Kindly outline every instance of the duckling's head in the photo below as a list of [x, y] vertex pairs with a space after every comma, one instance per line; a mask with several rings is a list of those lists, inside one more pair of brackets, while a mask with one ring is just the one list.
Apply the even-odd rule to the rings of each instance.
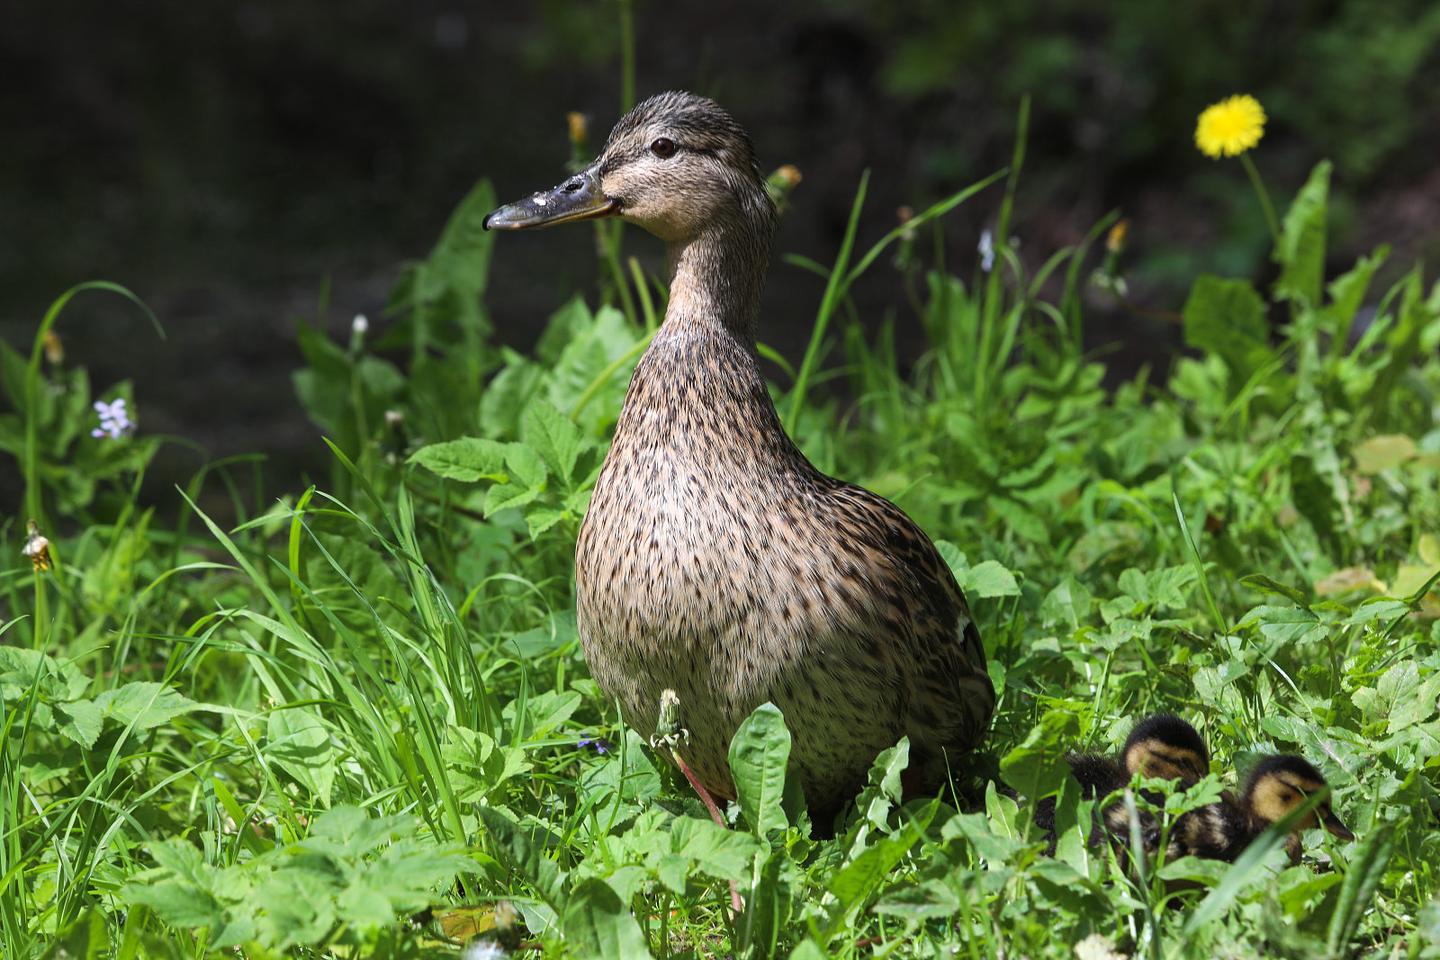
[[1128, 773], [1169, 780], [1177, 779], [1187, 784], [1200, 780], [1210, 772], [1209, 752], [1205, 741], [1192, 725], [1174, 714], [1158, 713], [1141, 720], [1132, 731], [1122, 751], [1123, 762]]
[[494, 211], [483, 221], [486, 229], [521, 229], [616, 215], [671, 243], [684, 244], [715, 223], [742, 222], [753, 232], [763, 230], [766, 242], [773, 227], [775, 209], [764, 187], [748, 134], [726, 111], [710, 99], [683, 92], [669, 92], [653, 96], [636, 106], [615, 125], [600, 155], [588, 167], [555, 187]]
[[[1304, 804], [1308, 797], [1328, 787], [1328, 783], [1320, 772], [1305, 759], [1293, 755], [1272, 755], [1261, 759], [1251, 771], [1241, 791], [1242, 806], [1256, 820], [1266, 824], [1280, 820]], [[1355, 836], [1334, 813], [1330, 798], [1326, 797], [1296, 824], [1296, 830], [1321, 827], [1342, 840], [1352, 840]]]

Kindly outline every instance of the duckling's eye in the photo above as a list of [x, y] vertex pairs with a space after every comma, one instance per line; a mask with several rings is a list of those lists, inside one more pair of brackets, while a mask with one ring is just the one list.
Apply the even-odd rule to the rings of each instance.
[[677, 148], [674, 142], [670, 138], [660, 137], [653, 141], [650, 147], [651, 152], [660, 159], [667, 159], [675, 154]]

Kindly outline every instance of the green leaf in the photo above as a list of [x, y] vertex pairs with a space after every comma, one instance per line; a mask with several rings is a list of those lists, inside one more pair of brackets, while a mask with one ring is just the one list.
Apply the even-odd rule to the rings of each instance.
[[1344, 882], [1332, 915], [1328, 930], [1327, 942], [1329, 957], [1340, 957], [1348, 955], [1348, 948], [1361, 918], [1374, 909], [1374, 897], [1396, 848], [1395, 823], [1386, 822], [1376, 824], [1359, 844], [1349, 861]]
[[311, 707], [296, 707], [272, 711], [268, 717], [266, 754], [324, 805], [329, 804], [339, 756], [332, 744], [329, 731], [317, 712]]
[[578, 883], [565, 905], [561, 921], [561, 929], [573, 956], [603, 960], [634, 960], [651, 957], [643, 932], [625, 904], [616, 893], [602, 880], [591, 878]]
[[506, 864], [530, 884], [549, 905], [557, 909], [567, 902], [564, 893], [565, 875], [555, 861], [547, 856], [545, 845], [539, 839], [546, 832], [538, 828], [525, 829], [506, 813], [494, 807], [480, 806], [475, 809], [487, 831], [494, 850]]
[[68, 719], [59, 725], [58, 732], [89, 750], [93, 747], [101, 731], [103, 720], [103, 710], [91, 700], [77, 700], [66, 703], [56, 704], [56, 711]]
[[1296, 300], [1312, 307], [1319, 307], [1323, 278], [1326, 242], [1326, 217], [1331, 163], [1326, 159], [1316, 165], [1285, 216], [1280, 240], [1274, 252], [1274, 259], [1282, 268], [1275, 287], [1275, 296], [1280, 299]]
[[999, 562], [992, 560], [987, 560], [967, 570], [957, 579], [967, 596], [990, 598], [1020, 595], [1020, 590], [1013, 574]]
[[1047, 595], [1040, 607], [1041, 621], [1048, 627], [1063, 625], [1072, 630], [1076, 630], [1089, 619], [1093, 603], [1093, 595], [1081, 582], [1067, 575]]
[[1221, 357], [1232, 372], [1230, 383], [1232, 393], [1238, 391], [1256, 370], [1270, 362], [1274, 355], [1269, 346], [1265, 304], [1248, 281], [1222, 278], [1207, 274], [1198, 277], [1183, 308], [1184, 335], [1187, 345]]
[[782, 806], [787, 767], [792, 741], [780, 710], [771, 702], [757, 708], [741, 725], [732, 739], [729, 750], [729, 763], [741, 810], [755, 835], [763, 841], [773, 832], [786, 829], [788, 822]]
[[94, 703], [104, 714], [106, 718], [123, 726], [133, 725], [136, 731], [147, 730], [167, 723], [176, 716], [203, 708], [203, 704], [198, 704], [162, 683], [150, 681], [129, 683], [96, 696]]
[[540, 399], [530, 404], [525, 414], [522, 429], [522, 438], [543, 460], [550, 473], [566, 484], [570, 481], [583, 444], [579, 430], [569, 418], [547, 400]]
[[1010, 751], [1001, 761], [1001, 775], [1005, 782], [1025, 797], [1037, 799], [1057, 789], [1069, 771], [1065, 756], [1079, 731], [1078, 720], [1072, 711], [1055, 709], [1048, 710], [1022, 743]]
[[507, 445], [489, 439], [467, 437], [451, 441], [427, 445], [411, 455], [408, 462], [420, 465], [443, 478], [465, 482], [485, 480], [502, 483], [509, 479], [504, 467]]

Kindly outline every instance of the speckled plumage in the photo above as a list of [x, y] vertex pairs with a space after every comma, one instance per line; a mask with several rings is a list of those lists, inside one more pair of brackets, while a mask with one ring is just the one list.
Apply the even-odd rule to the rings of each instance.
[[[577, 618], [586, 659], [602, 691], [619, 701], [627, 723], [646, 734], [654, 725], [662, 689], [676, 689], [690, 739], [682, 754], [705, 786], [720, 797], [735, 796], [727, 761], [728, 743], [741, 721], [766, 700], [780, 706], [794, 739], [791, 761], [819, 824], [857, 793], [876, 754], [906, 735], [934, 787], [948, 751], [950, 762], [982, 737], [995, 704], [981, 643], [962, 593], [931, 541], [899, 508], [873, 493], [822, 474], [785, 434], [757, 364], [753, 332], [776, 219], [743, 131], [715, 103], [686, 94], [668, 94], [646, 101], [619, 123], [593, 169], [599, 185], [625, 218], [666, 239], [675, 270], [665, 322], [636, 369], [576, 547]], [[649, 155], [646, 146], [661, 136], [679, 145], [669, 160]]]

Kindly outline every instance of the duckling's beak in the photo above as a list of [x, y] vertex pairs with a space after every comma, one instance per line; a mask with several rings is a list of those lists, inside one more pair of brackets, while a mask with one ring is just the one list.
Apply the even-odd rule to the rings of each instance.
[[1322, 815], [1322, 822], [1325, 829], [1334, 836], [1344, 841], [1351, 841], [1355, 839], [1353, 832], [1330, 810], [1325, 810]]
[[529, 197], [501, 207], [486, 216], [482, 224], [485, 230], [518, 230], [541, 227], [608, 216], [618, 212], [619, 202], [605, 196], [599, 186], [598, 177], [592, 169], [571, 176], [551, 190], [538, 192]]

